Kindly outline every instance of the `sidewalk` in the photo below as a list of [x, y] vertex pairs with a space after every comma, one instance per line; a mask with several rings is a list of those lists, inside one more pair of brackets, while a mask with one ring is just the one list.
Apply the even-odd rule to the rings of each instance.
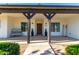
[[54, 53], [48, 43], [49, 42], [45, 42], [41, 43], [30, 43], [27, 48], [25, 52], [24, 51], [24, 55], [54, 55]]

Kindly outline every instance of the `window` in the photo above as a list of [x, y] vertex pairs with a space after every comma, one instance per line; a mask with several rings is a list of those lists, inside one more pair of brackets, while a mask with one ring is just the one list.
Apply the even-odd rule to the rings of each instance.
[[51, 31], [56, 32], [60, 32], [60, 23], [51, 23]]
[[21, 22], [21, 31], [24, 32], [28, 30], [28, 24], [25, 22]]

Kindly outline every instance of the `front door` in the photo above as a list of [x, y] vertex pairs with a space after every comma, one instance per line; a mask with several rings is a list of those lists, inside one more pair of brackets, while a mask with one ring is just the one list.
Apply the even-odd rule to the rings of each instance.
[[37, 24], [37, 35], [42, 35], [42, 24]]

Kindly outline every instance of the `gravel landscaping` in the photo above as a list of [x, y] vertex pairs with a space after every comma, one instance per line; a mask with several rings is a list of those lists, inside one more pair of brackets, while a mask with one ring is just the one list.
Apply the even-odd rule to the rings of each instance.
[[66, 52], [66, 50], [65, 50], [67, 46], [72, 45], [76, 45], [74, 44], [51, 44], [52, 47], [56, 55], [67, 55]]
[[56, 55], [65, 55], [65, 49], [67, 46], [68, 45], [60, 44], [51, 44], [51, 45], [53, 48]]
[[27, 44], [20, 44], [20, 55], [23, 55], [27, 47]]

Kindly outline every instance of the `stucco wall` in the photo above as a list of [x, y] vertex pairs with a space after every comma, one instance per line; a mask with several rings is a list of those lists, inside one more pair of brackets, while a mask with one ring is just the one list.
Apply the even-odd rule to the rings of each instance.
[[[32, 18], [31, 22], [31, 26], [34, 30], [34, 34], [37, 35], [37, 31], [36, 24], [38, 23], [42, 23], [43, 25], [42, 30], [42, 34], [45, 35], [45, 30], [46, 28], [48, 33], [48, 24], [49, 26], [48, 19], [42, 14], [37, 14]], [[62, 26], [65, 25], [65, 20], [61, 17], [58, 16], [61, 14], [57, 14], [51, 19], [51, 23], [54, 22], [59, 22], [60, 24], [60, 32], [51, 32], [51, 36], [62, 36], [63, 35], [62, 31], [63, 33], [62, 28], [63, 30]], [[36, 20], [38, 21], [35, 21]], [[33, 24], [32, 25], [32, 23], [33, 23]]]
[[70, 37], [74, 38], [79, 39], [79, 14], [75, 14], [71, 17], [67, 18], [66, 22], [68, 26], [68, 31], [67, 35]]
[[[23, 17], [24, 18], [21, 17], [17, 18], [19, 17], [15, 17], [9, 16], [11, 14], [8, 14], [8, 29], [9, 31], [8, 30], [9, 34], [9, 38], [11, 34], [11, 30], [14, 28], [22, 29], [21, 28], [21, 22], [27, 22], [28, 24], [27, 18]], [[27, 32], [28, 31], [21, 33], [25, 36], [27, 36]]]
[[6, 14], [7, 13], [4, 13], [0, 15], [0, 38], [7, 38], [8, 36], [8, 29], [7, 26], [8, 28], [8, 24], [7, 20], [8, 22], [8, 18]]
[[[61, 14], [63, 15], [59, 14], [57, 14], [52, 18], [51, 22], [60, 22], [60, 32], [51, 32], [51, 36], [60, 36], [65, 35], [65, 29], [63, 34], [63, 27], [62, 29], [63, 25], [67, 25], [68, 26], [67, 30], [67, 34], [66, 32], [67, 36], [74, 38], [79, 39], [79, 26], [78, 28], [79, 22], [79, 14]], [[14, 15], [10, 13], [11, 14], [3, 13], [0, 15], [0, 38], [5, 38], [10, 37], [12, 27], [13, 28], [21, 28], [21, 22], [28, 22], [28, 20], [25, 16], [24, 18], [24, 15], [20, 14], [18, 14], [18, 17], [15, 13]], [[48, 21], [46, 17], [42, 14], [37, 14], [32, 18], [31, 23], [31, 30], [33, 27], [34, 31], [34, 35], [38, 34], [37, 33], [37, 31], [36, 24], [39, 23], [43, 23], [42, 35], [43, 33], [43, 36], [46, 28], [48, 32]], [[27, 32], [24, 32], [23, 35], [27, 36]], [[35, 21], [36, 20], [38, 21]]]
[[60, 24], [60, 32], [51, 32], [51, 36], [62, 36], [63, 34], [63, 28], [62, 28], [64, 24], [65, 26], [65, 22], [64, 18], [59, 17], [60, 14], [56, 14], [51, 20], [51, 23], [55, 22], [59, 22]]
[[[6, 27], [7, 28], [5, 32], [7, 33], [7, 37], [10, 37], [11, 34], [11, 31], [13, 28], [21, 28], [21, 22], [28, 22], [28, 21], [26, 17], [23, 17], [24, 15], [18, 14], [18, 18], [16, 14], [11, 14], [11, 13], [8, 13], [8, 14], [6, 13], [6, 15], [5, 14], [3, 15], [6, 23], [5, 23]], [[47, 18], [43, 14], [37, 14], [31, 19], [31, 30], [33, 28], [34, 29], [34, 35], [37, 35], [37, 23], [42, 23], [43, 27], [42, 27], [42, 34], [45, 35], [45, 29], [47, 29], [48, 32], [48, 21]], [[62, 35], [62, 24], [65, 22], [63, 21], [64, 20], [58, 17], [59, 15], [55, 15], [55, 17], [51, 20], [51, 22], [60, 22], [61, 26], [60, 26], [61, 28], [60, 28], [61, 29], [60, 32], [51, 32], [51, 36], [57, 36], [58, 35], [58, 36], [61, 36]], [[27, 31], [26, 32], [23, 32], [23, 35], [27, 36]], [[22, 16], [21, 18], [20, 15]], [[4, 25], [2, 27], [4, 27]], [[2, 32], [4, 32], [3, 30]], [[5, 16], [7, 16], [5, 17]], [[1, 22], [3, 24], [2, 22]], [[3, 19], [2, 19], [3, 20]], [[37, 21], [36, 21], [37, 20]]]
[[[42, 34], [44, 37], [45, 33], [44, 35], [45, 31], [46, 28], [48, 32], [48, 21], [46, 17], [42, 14], [38, 13], [40, 14], [36, 14], [31, 20], [31, 28], [35, 29], [34, 30], [34, 35], [37, 35], [37, 24], [40, 23], [42, 24]], [[33, 23], [33, 24], [32, 25], [32, 23]]]

